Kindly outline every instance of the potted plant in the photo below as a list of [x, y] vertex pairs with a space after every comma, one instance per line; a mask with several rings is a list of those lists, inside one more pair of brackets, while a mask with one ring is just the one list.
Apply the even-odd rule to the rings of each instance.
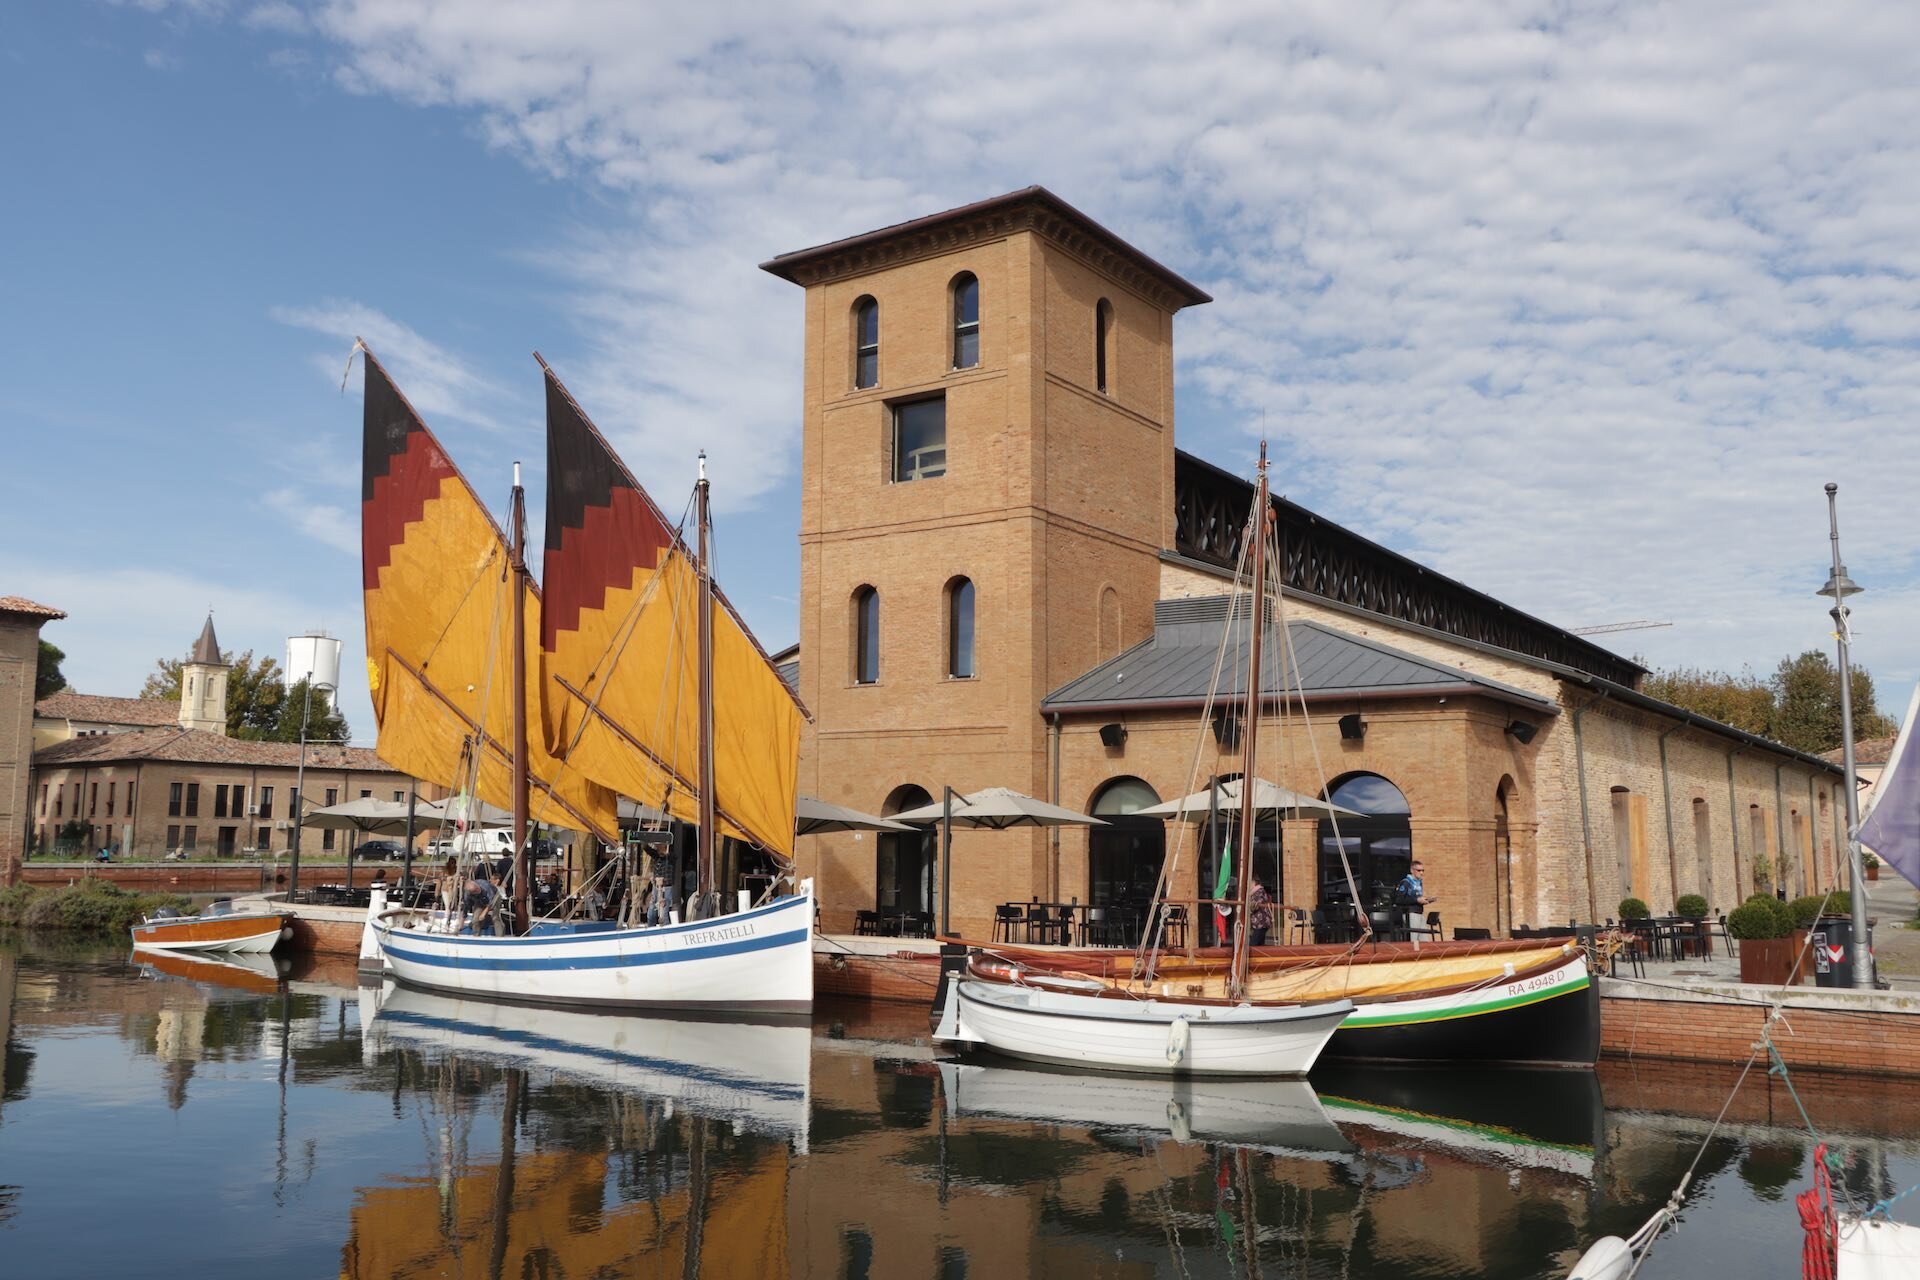
[[1791, 938], [1795, 921], [1787, 906], [1769, 895], [1755, 894], [1728, 916], [1728, 930], [1739, 942], [1740, 982], [1772, 987], [1792, 985], [1799, 980], [1795, 951]]
[[1704, 896], [1697, 894], [1688, 894], [1680, 896], [1676, 903], [1676, 915], [1689, 920], [1704, 920], [1710, 911], [1708, 903]]
[[1824, 916], [1851, 917], [1851, 894], [1841, 889], [1828, 894], [1811, 894], [1794, 899], [1786, 905], [1792, 917], [1795, 929], [1804, 931], [1810, 929], [1818, 919]]
[[1651, 915], [1650, 909], [1644, 901], [1636, 897], [1627, 897], [1621, 901], [1618, 907], [1621, 920], [1625, 922], [1649, 919]]
[[1863, 849], [1861, 853], [1862, 863], [1866, 880], [1870, 882], [1875, 882], [1879, 879], [1880, 860], [1874, 853]]

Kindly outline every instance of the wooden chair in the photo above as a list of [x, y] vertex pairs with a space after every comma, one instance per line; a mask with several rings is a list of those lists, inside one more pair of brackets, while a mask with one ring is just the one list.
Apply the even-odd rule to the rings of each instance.
[[1308, 915], [1304, 909], [1292, 906], [1287, 906], [1280, 908], [1284, 913], [1284, 929], [1283, 940], [1285, 945], [1296, 945], [1312, 942], [1312, 935], [1309, 928]]
[[1170, 947], [1185, 947], [1188, 917], [1186, 906], [1177, 904], [1162, 905], [1164, 946]]

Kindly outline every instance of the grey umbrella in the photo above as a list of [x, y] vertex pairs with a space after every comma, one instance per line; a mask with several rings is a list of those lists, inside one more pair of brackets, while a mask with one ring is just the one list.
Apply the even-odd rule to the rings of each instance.
[[[1332, 815], [1343, 817], [1361, 817], [1365, 815], [1337, 804], [1307, 796], [1263, 779], [1256, 778], [1254, 790], [1255, 811], [1261, 817], [1282, 816], [1290, 817]], [[1140, 809], [1134, 816], [1203, 821], [1214, 807], [1214, 795], [1208, 788], [1179, 799]], [[1217, 807], [1219, 812], [1238, 812], [1241, 807], [1241, 779], [1231, 779], [1218, 787]]]
[[958, 797], [948, 787], [942, 801], [895, 815], [895, 821], [919, 824], [939, 822], [943, 825], [943, 850], [941, 858], [941, 933], [950, 936], [951, 828], [955, 825], [1000, 830], [1019, 826], [1052, 827], [1075, 825], [1108, 825], [1101, 819], [1046, 802], [1003, 787], [993, 787]]
[[[365, 797], [305, 812], [301, 824], [325, 830], [350, 830], [365, 836], [395, 836], [404, 838], [408, 829], [408, 806], [405, 802], [380, 800]], [[353, 887], [353, 849], [349, 847], [347, 862], [347, 888]]]
[[911, 831], [915, 829], [901, 821], [885, 818], [825, 802], [814, 797], [800, 796], [796, 806], [796, 835], [805, 835], [851, 831]]

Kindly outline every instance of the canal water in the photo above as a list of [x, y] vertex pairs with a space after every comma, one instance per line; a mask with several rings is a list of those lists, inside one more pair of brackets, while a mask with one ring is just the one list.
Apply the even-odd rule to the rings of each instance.
[[[351, 963], [137, 959], [117, 945], [0, 934], [0, 1274], [39, 1277], [687, 1277], [1559, 1277], [1595, 1236], [1632, 1232], [1694, 1168], [1690, 1205], [1642, 1276], [1797, 1276], [1801, 1236], [1793, 1197], [1810, 1183], [1813, 1141], [1785, 1084], [1756, 1070], [1741, 1089], [1722, 1132], [1703, 1144], [1736, 1072], [1609, 1063], [1598, 1073], [1326, 1069], [1308, 1085], [1167, 1083], [948, 1061], [930, 1050], [923, 1010], [822, 1005], [808, 1024], [778, 1026], [613, 1017], [479, 1004], [356, 984]], [[1877, 1081], [1803, 1077], [1792, 1084], [1844, 1166], [1839, 1192], [1872, 1201], [1920, 1181], [1920, 1091]]]

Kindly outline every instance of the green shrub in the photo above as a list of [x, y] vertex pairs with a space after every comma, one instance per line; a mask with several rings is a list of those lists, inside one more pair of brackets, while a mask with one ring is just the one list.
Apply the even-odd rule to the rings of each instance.
[[1697, 894], [1682, 895], [1677, 901], [1676, 906], [1677, 914], [1684, 918], [1695, 920], [1705, 919], [1709, 911], [1708, 901], [1702, 896]]
[[0, 894], [0, 921], [34, 928], [91, 932], [124, 932], [148, 913], [163, 906], [183, 909], [186, 900], [170, 894], [134, 894], [98, 878], [85, 878], [54, 891], [19, 885]]
[[1797, 928], [1808, 928], [1822, 914], [1846, 916], [1851, 914], [1851, 902], [1850, 893], [1846, 891], [1834, 891], [1831, 895], [1821, 894], [1805, 895], [1786, 904]]
[[21, 883], [0, 890], [0, 925], [22, 925], [29, 906], [43, 891], [37, 886]]
[[1872, 851], [1862, 849], [1861, 854], [1862, 866], [1866, 869], [1872, 869], [1881, 866], [1880, 860]]
[[1620, 917], [1623, 921], [1642, 920], [1650, 918], [1651, 912], [1647, 904], [1637, 897], [1628, 897], [1621, 901], [1618, 908]]
[[1762, 940], [1788, 937], [1793, 930], [1793, 918], [1786, 905], [1769, 896], [1756, 895], [1729, 914], [1728, 929], [1732, 936], [1744, 940]]

